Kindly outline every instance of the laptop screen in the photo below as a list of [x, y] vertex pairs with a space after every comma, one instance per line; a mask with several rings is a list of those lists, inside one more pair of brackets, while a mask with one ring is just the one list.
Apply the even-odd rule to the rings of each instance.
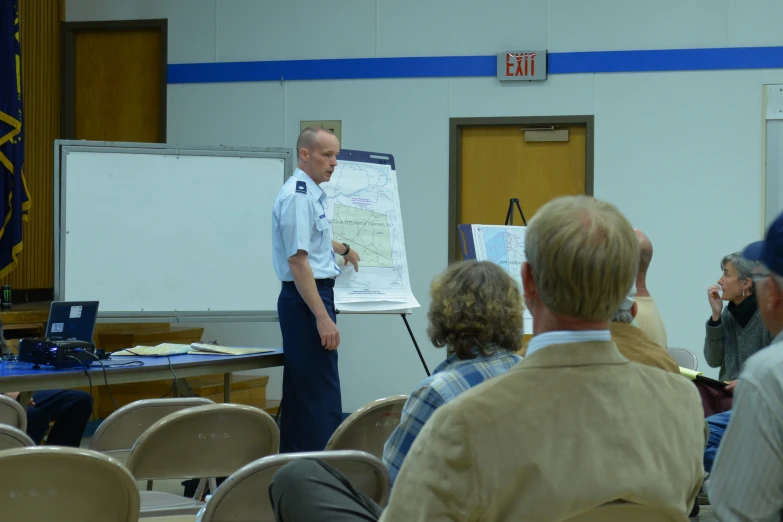
[[46, 332], [46, 338], [52, 340], [77, 340], [91, 342], [97, 317], [99, 301], [87, 301], [85, 302], [52, 302]]

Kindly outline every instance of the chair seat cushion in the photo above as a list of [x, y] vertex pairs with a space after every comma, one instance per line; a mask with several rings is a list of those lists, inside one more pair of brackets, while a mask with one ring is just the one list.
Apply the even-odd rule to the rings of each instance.
[[168, 493], [153, 491], [140, 491], [140, 502], [141, 506], [140, 518], [156, 517], [197, 514], [200, 509], [204, 506], [203, 502]]
[[120, 462], [121, 464], [126, 465], [127, 461], [130, 454], [130, 449], [123, 449], [121, 450], [111, 450], [102, 452], [103, 454], [113, 458]]

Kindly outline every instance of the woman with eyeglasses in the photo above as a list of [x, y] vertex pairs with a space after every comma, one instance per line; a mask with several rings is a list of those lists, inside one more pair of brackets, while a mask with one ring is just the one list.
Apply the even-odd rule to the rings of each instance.
[[[765, 327], [760, 316], [756, 299], [753, 280], [753, 270], [759, 266], [758, 262], [750, 261], [742, 257], [741, 253], [737, 252], [724, 257], [721, 262], [722, 275], [717, 284], [708, 288], [708, 299], [712, 310], [712, 314], [706, 325], [706, 334], [704, 348], [704, 356], [710, 367], [720, 367], [719, 380], [729, 383], [727, 390], [733, 390], [744, 362], [752, 355], [771, 343], [771, 336]], [[727, 301], [728, 305], [724, 308], [723, 301]]]

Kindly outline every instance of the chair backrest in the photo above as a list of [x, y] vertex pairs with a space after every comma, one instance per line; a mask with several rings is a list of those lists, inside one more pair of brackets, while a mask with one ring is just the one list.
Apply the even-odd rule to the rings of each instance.
[[107, 452], [131, 449], [142, 433], [159, 420], [174, 412], [193, 407], [214, 404], [210, 399], [194, 397], [192, 398], [151, 399], [136, 401], [120, 408], [111, 414], [101, 423], [90, 442], [89, 449], [96, 451]]
[[381, 506], [386, 504], [389, 494], [389, 479], [388, 470], [378, 458], [366, 452], [347, 450], [302, 453], [292, 453], [269, 456], [247, 465], [228, 478], [217, 490], [209, 501], [201, 518], [201, 522], [223, 522], [241, 520], [252, 520], [256, 522], [273, 522], [275, 519], [268, 492], [273, 476], [281, 467], [295, 459], [304, 458], [315, 458], [333, 467], [342, 473], [358, 491], [362, 492]]
[[35, 442], [24, 432], [10, 425], [0, 424], [0, 450], [12, 449], [35, 446]]
[[625, 522], [629, 521], [638, 522], [682, 522], [687, 520], [686, 516], [677, 514], [665, 509], [619, 501], [605, 504], [581, 514], [567, 519], [563, 522]]
[[230, 475], [243, 466], [253, 461], [279, 452], [279, 431], [273, 418], [262, 410], [249, 406], [234, 404], [211, 404], [177, 411], [157, 421], [140, 436], [134, 445], [128, 458], [126, 466], [137, 480], [222, 477]]
[[325, 449], [329, 451], [334, 450], [360, 450], [382, 458], [385, 443], [399, 423], [403, 407], [408, 398], [408, 395], [397, 395], [373, 401], [363, 406], [353, 413], [341, 423], [328, 442]]
[[0, 501], [0, 510], [3, 520], [25, 521], [42, 520], [56, 520], [60, 522], [137, 522], [139, 515], [139, 493], [133, 478], [127, 470], [117, 461], [97, 452], [74, 448], [40, 446], [0, 451], [0, 479], [4, 485]]
[[5, 395], [0, 394], [0, 424], [10, 425], [23, 431], [25, 431], [27, 427], [27, 423], [26, 410], [15, 400]]
[[668, 348], [669, 353], [679, 366], [693, 370], [698, 370], [698, 359], [696, 355], [689, 350], [681, 348]]

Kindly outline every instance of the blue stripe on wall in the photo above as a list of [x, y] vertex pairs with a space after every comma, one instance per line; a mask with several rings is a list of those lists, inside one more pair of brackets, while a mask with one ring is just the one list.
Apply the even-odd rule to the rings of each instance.
[[[168, 65], [168, 84], [261, 81], [361, 79], [447, 77], [496, 77], [496, 55], [486, 56], [460, 56], [338, 59], [172, 64]], [[635, 72], [708, 70], [760, 69], [783, 68], [783, 47], [745, 47], [732, 48], [614, 51], [548, 53], [548, 74]]]
[[746, 47], [744, 48], [723, 48], [623, 51], [558, 53], [548, 53], [548, 73], [553, 74], [633, 72], [674, 71], [754, 69], [768, 69], [783, 68], [783, 47]]
[[168, 83], [195, 83], [261, 81], [389, 78], [451, 77], [462, 76], [496, 76], [496, 57], [489, 56], [448, 57], [367, 58], [277, 61], [209, 63], [191, 64], [172, 64], [168, 66]]

